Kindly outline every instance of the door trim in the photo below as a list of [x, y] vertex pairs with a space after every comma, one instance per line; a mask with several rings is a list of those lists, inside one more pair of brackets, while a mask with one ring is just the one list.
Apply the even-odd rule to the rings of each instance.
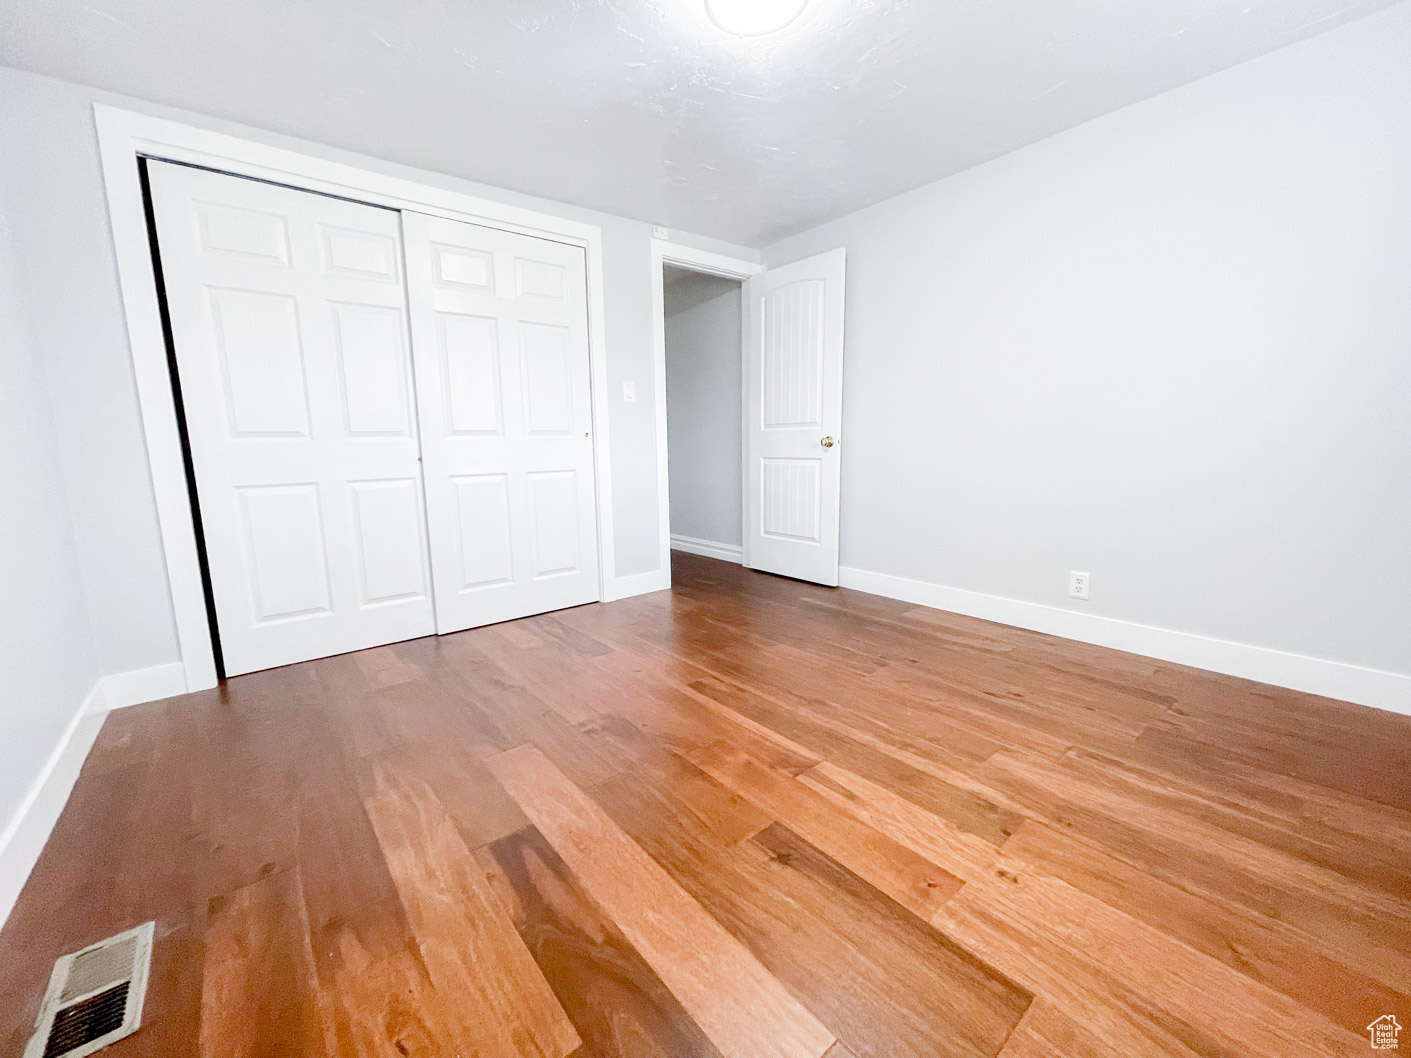
[[[106, 105], [94, 104], [94, 117], [126, 321], [186, 691], [209, 689], [217, 682], [195, 534], [160, 315], [137, 159], [143, 157], [183, 163], [399, 210], [410, 210], [583, 247], [587, 258], [590, 361], [599, 554], [599, 595], [604, 602], [634, 593], [615, 576], [610, 463], [602, 229], [365, 168]], [[665, 419], [659, 425], [662, 483], [665, 488]], [[663, 522], [661, 539], [668, 541], [670, 528]], [[664, 340], [659, 375], [664, 380]], [[664, 414], [664, 392], [659, 393], [659, 410]]]
[[[671, 587], [671, 535], [670, 520], [666, 378], [665, 299], [663, 265], [670, 264], [722, 278], [745, 281], [763, 273], [766, 267], [761, 263], [696, 249], [653, 237], [651, 244], [651, 286], [653, 302], [652, 315], [656, 405], [658, 474], [659, 571], [660, 579], [656, 591]], [[744, 304], [742, 290], [742, 358], [750, 327], [748, 306]], [[747, 483], [744, 477], [746, 453], [742, 443], [742, 496]], [[741, 408], [745, 411], [744, 375], [741, 371]], [[748, 543], [746, 535], [743, 565], [749, 566]], [[746, 428], [746, 414], [742, 419], [742, 430]]]

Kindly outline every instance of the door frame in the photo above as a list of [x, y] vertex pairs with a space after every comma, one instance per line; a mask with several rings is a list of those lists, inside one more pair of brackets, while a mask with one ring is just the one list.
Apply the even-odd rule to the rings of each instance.
[[[363, 167], [102, 104], [94, 104], [94, 118], [128, 335], [186, 691], [205, 690], [217, 686], [212, 641], [159, 304], [137, 158], [183, 163], [402, 211], [407, 210], [538, 237], [584, 248], [587, 265], [590, 369], [599, 560], [599, 596], [604, 602], [617, 598], [611, 494], [603, 255], [601, 228]], [[659, 430], [665, 488], [665, 421]], [[664, 413], [664, 390], [658, 404]]]
[[[748, 299], [744, 297], [743, 283], [767, 270], [762, 263], [693, 248], [655, 237], [651, 240], [652, 298], [652, 316], [656, 403], [659, 507], [661, 588], [671, 587], [671, 544], [668, 453], [668, 415], [666, 387], [665, 289], [663, 266], [669, 264], [721, 278], [737, 280], [742, 283], [741, 343], [742, 361], [741, 387], [742, 433], [747, 430], [746, 389], [744, 383], [744, 354], [751, 327]], [[742, 565], [749, 567], [748, 537], [744, 533], [742, 516]], [[747, 455], [742, 437], [742, 499], [747, 486], [745, 475]]]

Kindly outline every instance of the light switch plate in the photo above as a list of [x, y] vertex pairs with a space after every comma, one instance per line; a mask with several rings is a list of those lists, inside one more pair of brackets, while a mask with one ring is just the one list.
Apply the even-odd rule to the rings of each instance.
[[636, 386], [634, 381], [623, 381], [623, 403], [636, 404], [637, 400]]

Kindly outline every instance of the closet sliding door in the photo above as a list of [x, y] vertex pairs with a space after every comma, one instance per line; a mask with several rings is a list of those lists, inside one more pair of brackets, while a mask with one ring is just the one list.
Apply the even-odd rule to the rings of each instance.
[[592, 431], [585, 254], [581, 247], [413, 213], [402, 214], [437, 622], [443, 633], [596, 601], [600, 597]]
[[179, 383], [225, 672], [227, 676], [431, 634], [435, 631], [397, 212], [172, 163], [150, 162], [150, 187]]
[[225, 674], [233, 675], [597, 601], [599, 592], [585, 257], [582, 247], [352, 202], [207, 170], [153, 161], [149, 181], [181, 399]]

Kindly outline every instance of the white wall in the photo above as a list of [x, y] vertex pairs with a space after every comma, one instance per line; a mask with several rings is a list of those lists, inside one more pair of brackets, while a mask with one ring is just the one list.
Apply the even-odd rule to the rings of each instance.
[[742, 289], [738, 281], [691, 273], [667, 286], [665, 293], [665, 319], [670, 485], [671, 534], [737, 547], [742, 544], [741, 446], [742, 442]]
[[[1401, 674], [1411, 673], [1411, 5], [1403, 4], [768, 247], [771, 266], [844, 245], [849, 268], [842, 543], [843, 566]], [[1091, 602], [1067, 599], [1068, 570], [1092, 572]]]
[[[63, 464], [69, 478], [76, 542], [102, 670], [111, 674], [177, 661], [178, 655], [103, 192], [91, 107], [96, 100], [537, 210], [602, 227], [611, 414], [610, 431], [617, 576], [628, 576], [657, 569], [659, 540], [651, 325], [650, 226], [404, 167], [0, 67], [0, 190], [13, 204], [13, 246], [23, 263], [18, 290], [32, 317], [34, 343], [47, 364]], [[674, 236], [697, 247], [757, 259], [758, 253], [705, 238]], [[639, 402], [629, 406], [620, 400], [623, 380], [636, 381]]]
[[[850, 268], [842, 559], [847, 566], [1397, 672], [1411, 670], [1411, 551], [1403, 541], [1411, 516], [1411, 290], [1411, 7], [1406, 4], [1104, 118], [978, 168], [770, 247], [771, 264], [845, 244]], [[90, 105], [100, 100], [601, 225], [604, 232], [617, 565], [620, 576], [653, 570], [657, 561], [655, 421], [652, 378], [649, 226], [212, 121], [17, 71], [0, 69], [0, 194], [11, 226], [5, 241], [22, 264], [13, 280], [43, 377], [23, 384], [47, 388], [74, 529], [67, 569], [80, 571], [101, 673], [118, 673], [174, 661], [177, 654], [103, 198]], [[1093, 601], [1070, 604], [1063, 590], [1069, 568], [1093, 571]], [[695, 238], [686, 241], [740, 257], [751, 252]], [[638, 403], [621, 403], [622, 380], [637, 382]]]
[[0, 197], [0, 478], [4, 495], [0, 507], [0, 659], [0, 922], [28, 872], [32, 848], [15, 861], [3, 854], [11, 848], [22, 810], [48, 771], [49, 764], [98, 677], [99, 666], [87, 618], [83, 588], [41, 358], [20, 304], [10, 222], [13, 204]]

